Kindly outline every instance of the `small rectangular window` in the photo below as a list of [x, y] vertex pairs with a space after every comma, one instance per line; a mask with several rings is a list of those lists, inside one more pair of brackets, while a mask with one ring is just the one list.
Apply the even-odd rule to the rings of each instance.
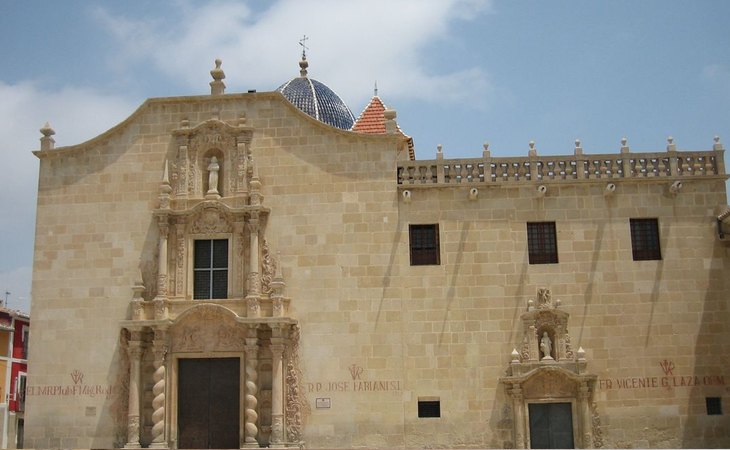
[[440, 400], [418, 400], [418, 418], [440, 418]]
[[228, 239], [217, 239], [215, 240], [196, 240], [194, 247], [194, 299], [220, 299], [227, 298], [228, 294]]
[[661, 260], [661, 254], [659, 238], [658, 219], [630, 219], [630, 225], [632, 249], [633, 260], [637, 261], [642, 260]]
[[527, 229], [528, 251], [529, 264], [551, 264], [558, 263], [556, 228], [555, 222], [527, 222]]
[[721, 397], [706, 397], [706, 405], [707, 415], [722, 415]]
[[439, 230], [438, 224], [428, 224], [426, 225], [409, 225], [410, 251], [410, 257], [411, 265], [440, 265]]

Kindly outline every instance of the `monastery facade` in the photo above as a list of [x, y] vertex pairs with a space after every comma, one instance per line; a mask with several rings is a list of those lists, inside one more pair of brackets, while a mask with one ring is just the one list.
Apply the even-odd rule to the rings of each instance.
[[471, 448], [730, 447], [730, 211], [727, 204], [723, 145], [717, 137], [706, 151], [684, 151], [669, 138], [665, 151], [636, 152], [625, 139], [615, 153], [584, 155], [579, 140], [569, 156], [541, 156], [532, 143], [526, 157], [498, 157], [485, 147], [482, 157], [470, 159], [415, 159], [413, 141], [397, 126], [397, 116], [376, 97], [357, 118], [328, 87], [308, 77], [305, 59], [299, 76], [272, 92], [225, 93], [220, 62], [212, 72], [211, 95], [149, 99], [124, 122], [85, 143], [56, 149], [50, 126], [41, 129], [40, 167], [33, 284], [32, 331], [26, 399], [25, 446], [43, 448], [285, 448]]

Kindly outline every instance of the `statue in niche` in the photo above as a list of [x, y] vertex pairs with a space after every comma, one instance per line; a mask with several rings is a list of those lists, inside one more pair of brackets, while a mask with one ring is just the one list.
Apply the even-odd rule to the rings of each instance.
[[219, 194], [217, 187], [218, 185], [218, 179], [220, 167], [217, 159], [214, 155], [211, 159], [207, 169], [209, 173], [208, 188], [207, 194]]
[[541, 359], [553, 359], [551, 355], [552, 349], [552, 342], [546, 330], [542, 336], [540, 343], [540, 349], [544, 355]]

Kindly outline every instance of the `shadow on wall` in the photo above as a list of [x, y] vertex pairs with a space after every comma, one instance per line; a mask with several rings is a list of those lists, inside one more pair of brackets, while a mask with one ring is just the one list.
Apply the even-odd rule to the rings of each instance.
[[[692, 387], [689, 396], [689, 401], [681, 448], [730, 448], [730, 368], [730, 313], [730, 277], [726, 268], [730, 251], [723, 243], [716, 240], [712, 256], [713, 263], [710, 269], [699, 331], [695, 345], [694, 377], [702, 381], [701, 385]], [[721, 414], [708, 414], [707, 398], [720, 398]], [[705, 384], [705, 377], [711, 378], [709, 385]]]

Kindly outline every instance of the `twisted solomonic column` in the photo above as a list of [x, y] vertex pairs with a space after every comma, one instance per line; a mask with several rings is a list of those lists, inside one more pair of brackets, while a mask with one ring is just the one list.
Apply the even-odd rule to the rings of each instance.
[[166, 388], [166, 374], [165, 359], [167, 351], [166, 345], [161, 343], [162, 339], [158, 335], [163, 333], [156, 331], [154, 346], [154, 364], [155, 370], [153, 374], [154, 385], [152, 390], [153, 394], [152, 409], [153, 409], [152, 418], [153, 425], [152, 430], [152, 439], [151, 448], [168, 448], [165, 438], [165, 414], [166, 400], [165, 396]]
[[257, 408], [258, 402], [257, 396], [258, 392], [258, 381], [257, 362], [258, 348], [255, 328], [249, 329], [249, 336], [254, 336], [246, 338], [245, 351], [245, 386], [244, 409], [244, 426], [245, 436], [244, 441], [247, 446], [258, 446], [257, 438], [258, 432], [258, 428], [257, 424], [258, 418]]

